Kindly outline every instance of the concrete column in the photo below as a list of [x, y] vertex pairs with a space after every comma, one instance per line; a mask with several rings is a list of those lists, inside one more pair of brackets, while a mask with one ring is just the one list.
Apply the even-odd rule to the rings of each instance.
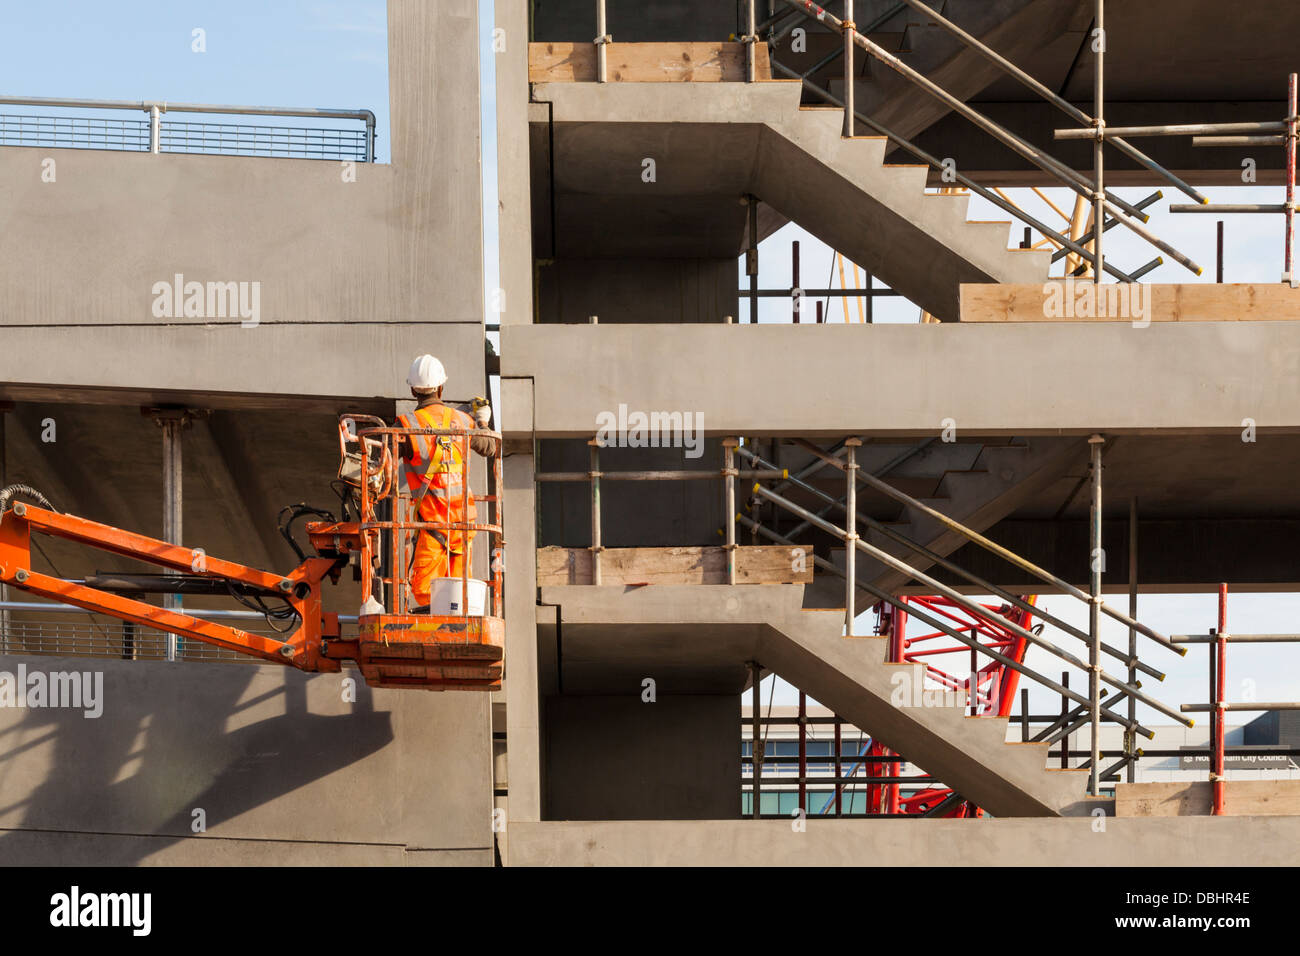
[[497, 116], [497, 143], [499, 281], [503, 291], [501, 324], [530, 324], [534, 315], [532, 277], [531, 184], [528, 123], [529, 93], [528, 72], [529, 0], [496, 0], [495, 28], [500, 30], [505, 50], [495, 53]]
[[503, 429], [507, 435], [503, 466], [506, 557], [505, 590], [506, 642], [504, 695], [506, 702], [507, 762], [509, 786], [508, 823], [540, 821], [542, 807], [541, 716], [538, 678], [535, 461], [532, 451], [532, 379], [502, 379]]
[[[183, 467], [181, 431], [184, 426], [183, 420], [166, 419], [162, 421], [163, 437], [163, 467], [164, 489], [163, 497], [164, 519], [164, 539], [173, 544], [181, 545], [183, 530]], [[167, 661], [176, 661], [181, 651], [180, 639], [175, 634], [169, 634], [167, 640]], [[167, 594], [163, 596], [163, 607], [173, 610], [181, 610], [181, 595]]]
[[[183, 534], [183, 468], [182, 431], [191, 426], [193, 418], [191, 411], [183, 408], [144, 408], [143, 413], [151, 417], [156, 425], [162, 429], [163, 515], [163, 539], [171, 544], [181, 545]], [[180, 660], [183, 650], [183, 641], [174, 634], [168, 634], [166, 659], [173, 662]], [[162, 605], [165, 609], [180, 611], [183, 604], [181, 594], [163, 594]], [[167, 570], [165, 574], [172, 575], [178, 572]]]
[[[506, 646], [504, 691], [506, 743], [507, 829], [514, 823], [540, 821], [542, 808], [542, 722], [538, 670], [536, 555], [537, 502], [535, 485], [533, 379], [501, 378], [497, 428], [507, 435], [503, 463]], [[502, 326], [533, 323], [534, 304], [528, 120], [529, 88], [528, 78], [529, 0], [496, 0], [494, 26], [503, 45], [495, 50], [499, 241], [500, 322]], [[509, 841], [498, 839], [507, 864], [510, 860]]]

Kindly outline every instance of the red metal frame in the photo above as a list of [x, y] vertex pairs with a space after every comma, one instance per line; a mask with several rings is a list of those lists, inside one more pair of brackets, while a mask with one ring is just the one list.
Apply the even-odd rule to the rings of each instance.
[[[0, 582], [50, 599], [306, 671], [338, 672], [343, 660], [355, 661], [369, 684], [376, 686], [496, 690], [501, 686], [504, 641], [503, 588], [500, 434], [484, 429], [401, 429], [364, 416], [344, 416], [340, 421], [341, 444], [345, 434], [383, 446], [382, 479], [376, 488], [370, 487], [369, 457], [363, 454], [358, 495], [361, 521], [307, 523], [308, 538], [318, 553], [284, 576], [209, 556], [197, 550], [21, 502], [0, 516]], [[285, 600], [298, 615], [299, 625], [281, 641], [37, 572], [31, 566], [31, 534], [53, 536], [174, 571], [242, 584]], [[496, 439], [492, 493], [474, 499], [492, 506], [492, 523], [434, 523], [410, 520], [414, 510], [409, 490], [401, 488], [395, 478], [400, 440], [414, 434], [449, 436], [468, 447], [470, 436], [483, 435]], [[407, 607], [405, 550], [409, 538], [420, 529], [486, 531], [492, 546], [492, 606], [484, 616], [469, 616], [468, 601], [462, 600], [463, 614], [451, 616], [412, 615]], [[394, 600], [387, 612], [360, 616], [356, 639], [342, 640], [337, 615], [322, 612], [321, 589], [326, 577], [336, 584], [355, 553], [359, 555], [363, 598], [369, 598], [377, 580]], [[383, 499], [392, 501], [393, 519], [379, 519], [375, 508]], [[387, 545], [390, 574], [376, 574], [380, 551]], [[468, 501], [469, 456], [462, 465], [464, 503]], [[376, 427], [346, 431], [348, 422], [375, 421]], [[462, 577], [462, 596], [467, 592], [468, 561]]]
[[[925, 675], [950, 692], [962, 691], [971, 702], [972, 716], [1009, 716], [1017, 692], [1019, 672], [995, 660], [978, 668], [977, 652], [938, 630], [909, 638], [906, 634], [908, 613], [882, 605], [881, 632], [888, 636], [889, 661], [923, 664]], [[1009, 605], [980, 605], [988, 613], [977, 617], [943, 596], [914, 596], [904, 598], [905, 603], [917, 605], [933, 616], [949, 619], [955, 631], [970, 632], [981, 644], [993, 648], [1018, 663], [1023, 660], [1028, 641], [998, 624], [1000, 618], [1028, 630], [1033, 614]], [[930, 788], [902, 797], [899, 783], [867, 785], [867, 813], [920, 814], [933, 808], [954, 794], [950, 788]], [[950, 675], [930, 662], [932, 658], [948, 654], [969, 654], [972, 659], [972, 675], [963, 679]], [[896, 775], [897, 764], [872, 762], [868, 758], [898, 756], [892, 750], [874, 741], [868, 750], [867, 775], [872, 776]], [[943, 814], [949, 818], [983, 817], [982, 809], [965, 800]], [[1031, 596], [1022, 599], [1032, 606], [1037, 597]]]

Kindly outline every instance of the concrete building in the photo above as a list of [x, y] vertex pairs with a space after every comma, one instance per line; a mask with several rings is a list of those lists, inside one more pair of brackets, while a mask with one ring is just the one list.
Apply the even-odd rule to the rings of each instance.
[[[1022, 224], [972, 222], [941, 161], [983, 189], [1044, 185], [1060, 178], [958, 116], [964, 103], [1086, 177], [1092, 148], [1051, 134], [1075, 123], [1012, 81], [926, 14], [883, 0], [856, 0], [856, 22], [869, 43], [952, 92], [944, 106], [860, 51], [846, 81], [839, 33], [760, 1], [758, 43], [744, 44], [743, 4], [612, 4], [602, 45], [589, 2], [497, 0], [495, 56], [500, 240], [500, 426], [505, 438], [506, 680], [500, 693], [341, 690], [339, 676], [236, 661], [94, 660], [113, 708], [92, 720], [75, 711], [0, 709], [0, 856], [30, 863], [769, 864], [1015, 862], [1028, 847], [1047, 864], [1166, 864], [1288, 863], [1300, 829], [1292, 792], [1277, 794], [1280, 815], [1112, 817], [1124, 798], [1089, 793], [1087, 770], [1049, 768], [1047, 742], [1021, 743], [1008, 715], [969, 717], [965, 705], [896, 697], [916, 667], [845, 624], [884, 594], [1031, 594], [1044, 585], [1025, 566], [998, 562], [934, 512], [988, 537], [1082, 591], [1089, 590], [1089, 455], [1104, 448], [1103, 590], [1181, 591], [1214, 587], [1290, 590], [1300, 454], [1300, 294], [1288, 288], [1179, 286], [1151, 294], [1151, 321], [1045, 321], [1053, 245], [1018, 249]], [[362, 164], [350, 182], [334, 162], [0, 147], [0, 400], [7, 401], [0, 486], [21, 480], [86, 518], [163, 536], [158, 410], [184, 410], [184, 541], [265, 568], [292, 567], [295, 555], [273, 532], [280, 503], [330, 499], [340, 412], [399, 413], [410, 356], [435, 350], [458, 398], [487, 393], [476, 5], [470, 0], [388, 0], [391, 164]], [[773, 672], [989, 812], [994, 820], [826, 820], [795, 833], [784, 820], [742, 820], [741, 694]], [[1106, 50], [1112, 125], [1282, 119], [1294, 12], [1245, 10], [1225, 24], [1217, 6], [1200, 1], [1111, 9]], [[910, 325], [749, 324], [756, 284], [737, 289], [737, 262], [786, 222], [796, 222], [938, 320]], [[1092, 97], [1091, 3], [1075, 0], [951, 1], [944, 13], [1082, 109]], [[152, 289], [179, 274], [198, 281], [261, 283], [257, 322], [157, 317]], [[1, 669], [90, 670], [65, 639], [67, 618], [13, 610]], [[1168, 137], [1149, 150], [1152, 163], [1194, 186], [1238, 181], [1243, 155]], [[1172, 189], [1166, 177], [1110, 147], [1105, 185]], [[131, 567], [95, 566], [56, 543], [45, 558], [66, 579]], [[1258, 183], [1281, 183], [1281, 150], [1259, 152]], [[1089, 636], [1047, 630], [1045, 637], [1083, 659]], [[1141, 635], [1141, 663], [1158, 671], [1170, 649]], [[355, 613], [357, 590], [333, 590], [327, 610]], [[83, 623], [92, 651], [127, 638]], [[1127, 683], [1138, 667], [1122, 650], [1106, 669]], [[841, 101], [851, 87], [860, 118], [848, 137]], [[1086, 202], [1063, 233], [1086, 244]], [[39, 176], [48, 155], [58, 161], [57, 190]], [[900, 139], [939, 162], [918, 167]], [[1152, 28], [1178, 22], [1178, 43]]]

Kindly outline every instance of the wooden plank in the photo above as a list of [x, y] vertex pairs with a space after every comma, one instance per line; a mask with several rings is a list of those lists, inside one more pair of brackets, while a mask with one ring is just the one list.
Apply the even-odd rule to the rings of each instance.
[[962, 284], [960, 291], [960, 321], [968, 323], [1011, 322], [1174, 322], [1300, 320], [1300, 291], [1282, 283], [1254, 284], [1129, 284], [1103, 283], [1099, 293], [1090, 280], [1055, 280], [1039, 285]]
[[[602, 585], [665, 584], [726, 584], [725, 550], [721, 547], [676, 547], [672, 548], [610, 548], [602, 552]], [[813, 575], [811, 556], [802, 549], [779, 546], [747, 546], [736, 548], [737, 584], [811, 583]], [[538, 586], [592, 584], [591, 551], [584, 548], [545, 547], [538, 549]]]
[[[1116, 817], [1163, 816], [1203, 816], [1211, 814], [1211, 784], [1207, 781], [1190, 782], [1166, 782], [1118, 784], [1116, 788]], [[1257, 816], [1300, 815], [1300, 780], [1245, 780], [1227, 781], [1224, 802], [1225, 816]]]
[[[744, 43], [694, 42], [690, 43], [609, 43], [607, 49], [607, 82], [743, 82], [745, 78]], [[597, 77], [596, 47], [593, 43], [546, 42], [529, 44], [529, 82], [595, 82]], [[771, 80], [771, 71], [767, 45], [760, 43], [756, 49], [756, 77], [761, 80]]]

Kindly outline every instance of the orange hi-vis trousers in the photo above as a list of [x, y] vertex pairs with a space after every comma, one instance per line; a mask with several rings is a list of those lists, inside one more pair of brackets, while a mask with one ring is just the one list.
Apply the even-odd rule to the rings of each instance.
[[[471, 558], [472, 541], [475, 533], [454, 530], [439, 532], [446, 540], [446, 546], [427, 530], [417, 534], [409, 575], [409, 582], [417, 606], [429, 605], [432, 579], [440, 577], [460, 577]], [[473, 523], [476, 519], [476, 509], [471, 496], [468, 512], [462, 515], [461, 502], [456, 500], [449, 509], [445, 501], [429, 495], [420, 504], [420, 520], [444, 525], [449, 522], [464, 522]]]

